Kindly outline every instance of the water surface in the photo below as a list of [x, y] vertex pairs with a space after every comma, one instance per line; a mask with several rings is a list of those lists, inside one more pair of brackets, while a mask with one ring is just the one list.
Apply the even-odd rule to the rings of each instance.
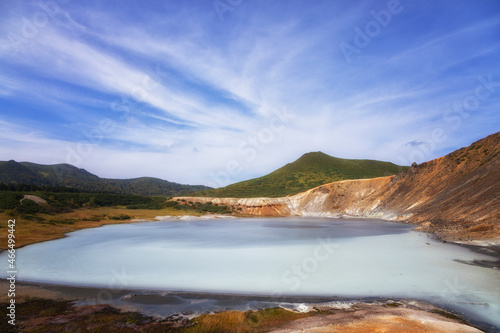
[[[252, 295], [350, 297], [386, 297], [415, 298], [435, 302], [500, 327], [500, 271], [460, 263], [455, 260], [471, 261], [491, 258], [452, 244], [445, 244], [434, 240], [426, 234], [412, 231], [412, 226], [376, 220], [301, 218], [197, 220], [177, 222], [154, 222], [105, 226], [73, 232], [67, 238], [31, 245], [17, 251], [18, 279], [24, 281], [105, 288], [246, 294]], [[7, 262], [6, 252], [0, 255], [3, 264]]]

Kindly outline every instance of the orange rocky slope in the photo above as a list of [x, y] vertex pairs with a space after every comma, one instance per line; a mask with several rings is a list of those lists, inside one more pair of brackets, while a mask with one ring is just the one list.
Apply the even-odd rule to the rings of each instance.
[[241, 213], [262, 216], [339, 216], [343, 215], [378, 218], [406, 222], [419, 225], [420, 230], [431, 232], [443, 238], [457, 240], [493, 238], [500, 236], [500, 132], [499, 132], [445, 156], [413, 167], [397, 175], [372, 179], [340, 181], [323, 185], [293, 196], [278, 198], [183, 198], [190, 201], [207, 202], [232, 206]]

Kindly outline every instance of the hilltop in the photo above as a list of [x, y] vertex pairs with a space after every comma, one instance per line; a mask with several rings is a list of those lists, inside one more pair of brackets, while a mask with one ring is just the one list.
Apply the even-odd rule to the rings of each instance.
[[210, 201], [216, 204], [229, 206], [243, 214], [266, 216], [339, 216], [343, 215], [376, 218], [411, 223], [419, 226], [419, 230], [431, 232], [444, 239], [457, 240], [498, 239], [500, 232], [500, 131], [447, 155], [412, 167], [396, 175], [371, 179], [337, 181], [319, 186], [293, 196], [277, 198], [189, 198], [201, 202]]
[[146, 196], [166, 196], [185, 195], [192, 192], [209, 189], [211, 188], [201, 185], [184, 185], [156, 178], [149, 177], [145, 177], [130, 179], [113, 179], [101, 178], [85, 170], [68, 164], [43, 165], [27, 162], [18, 162], [12, 160], [0, 162], [0, 183], [13, 184], [24, 184], [41, 186], [62, 187], [67, 187], [86, 192], [109, 192], [121, 194], [130, 194]]
[[197, 196], [224, 197], [237, 197], [241, 198], [256, 197], [277, 197], [291, 195], [313, 188], [320, 185], [340, 180], [372, 178], [393, 175], [408, 169], [408, 167], [399, 166], [392, 163], [373, 160], [363, 160], [345, 159], [333, 157], [321, 152], [311, 152], [303, 155], [297, 160], [282, 167], [269, 174], [262, 177], [240, 182], [221, 188], [200, 192], [192, 195]]

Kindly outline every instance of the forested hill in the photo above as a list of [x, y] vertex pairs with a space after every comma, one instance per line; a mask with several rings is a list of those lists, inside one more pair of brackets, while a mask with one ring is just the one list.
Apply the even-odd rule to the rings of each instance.
[[12, 160], [0, 162], [0, 182], [8, 184], [31, 184], [39, 186], [68, 187], [83, 191], [94, 192], [109, 192], [123, 194], [132, 194], [146, 196], [172, 196], [185, 195], [193, 192], [211, 189], [209, 187], [201, 185], [184, 185], [156, 178], [146, 177], [130, 179], [111, 179], [101, 178], [83, 169], [81, 169], [69, 164], [43, 165], [26, 162], [18, 162]]
[[328, 183], [341, 180], [370, 178], [393, 175], [408, 169], [409, 167], [400, 166], [392, 163], [373, 160], [363, 160], [345, 159], [333, 157], [321, 152], [312, 152], [303, 155], [295, 161], [284, 166], [265, 176], [237, 183], [221, 188], [200, 192], [193, 195], [199, 196], [245, 198], [256, 197], [277, 197], [291, 195]]

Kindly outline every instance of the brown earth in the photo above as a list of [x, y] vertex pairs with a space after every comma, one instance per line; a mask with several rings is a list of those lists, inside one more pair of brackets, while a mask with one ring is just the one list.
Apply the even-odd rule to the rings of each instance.
[[[82, 229], [93, 228], [109, 224], [116, 224], [131, 223], [138, 220], [154, 220], [156, 216], [166, 216], [193, 215], [198, 216], [202, 214], [192, 211], [179, 210], [172, 208], [167, 208], [159, 210], [140, 209], [134, 210], [127, 209], [124, 207], [101, 207], [97, 208], [82, 208], [67, 212], [59, 213], [56, 215], [38, 213], [38, 217], [44, 218], [45, 221], [30, 220], [23, 218], [14, 218], [5, 213], [0, 213], [0, 251], [8, 248], [8, 220], [15, 220], [15, 247], [18, 248], [31, 244], [66, 237], [67, 233]], [[131, 220], [117, 220], [111, 218], [122, 215], [129, 215]]]
[[[500, 133], [496, 133], [467, 147], [440, 158], [413, 167], [409, 170], [395, 176], [361, 180], [342, 181], [323, 185], [297, 195], [280, 198], [177, 198], [191, 201], [208, 202], [231, 206], [240, 214], [258, 216], [340, 216], [344, 215], [385, 219], [416, 224], [421, 231], [432, 232], [442, 238], [452, 240], [499, 240], [500, 230]], [[274, 328], [278, 332], [478, 332], [474, 328], [468, 327], [456, 319], [450, 319], [428, 310], [400, 308], [369, 309], [358, 304], [357, 311], [318, 315], [291, 320]], [[80, 323], [86, 327], [90, 324], [94, 328], [119, 322], [119, 330], [136, 331], [140, 325], [150, 328], [162, 324], [148, 318], [138, 318], [137, 314], [120, 313], [105, 307], [84, 306], [66, 310], [62, 313], [56, 311], [46, 322], [40, 322], [40, 315], [30, 317], [36, 321], [23, 323], [35, 331], [49, 323], [67, 332], [65, 325]], [[233, 316], [233, 311], [196, 318], [203, 324], [213, 328], [227, 322], [227, 316]], [[247, 319], [242, 314], [234, 312], [234, 324], [237, 329], [224, 331], [241, 331], [240, 322]], [[78, 225], [78, 228], [96, 226], [102, 224], [100, 220], [93, 225]], [[197, 331], [197, 326], [179, 328], [188, 331]], [[70, 225], [64, 225], [68, 230], [75, 229]], [[18, 225], [19, 233], [23, 232], [22, 225]], [[47, 240], [56, 236], [46, 234]], [[52, 295], [39, 295], [46, 298]], [[33, 296], [33, 289], [28, 294]], [[170, 328], [171, 323], [164, 323]]]
[[[120, 309], [104, 303], [81, 305], [74, 305], [75, 296], [82, 291], [71, 291], [71, 286], [56, 290], [40, 285], [26, 285], [21, 283], [16, 286], [16, 329], [7, 324], [5, 320], [0, 322], [0, 332], [22, 332], [83, 332], [87, 331], [104, 332], [114, 331], [119, 332], [177, 332], [181, 333], [200, 332], [271, 332], [279, 333], [300, 332], [356, 332], [360, 333], [369, 332], [427, 332], [432, 333], [459, 332], [482, 332], [462, 318], [426, 302], [411, 300], [368, 302], [348, 302], [344, 304], [313, 304], [304, 312], [294, 311], [277, 308], [243, 311], [230, 311], [188, 316], [176, 315], [166, 318], [156, 318], [135, 312], [134, 308]], [[0, 314], [4, 316], [9, 299], [6, 293], [0, 293]], [[7, 281], [0, 281], [0, 291], [9, 289]], [[79, 298], [83, 300], [89, 300], [82, 294]]]
[[431, 232], [444, 239], [457, 241], [478, 240], [498, 240], [500, 235], [500, 131], [443, 157], [418, 165], [397, 175], [371, 179], [339, 181], [320, 186], [293, 196], [278, 198], [174, 198], [202, 202], [211, 201], [215, 204], [227, 205], [232, 207], [241, 214], [261, 216], [340, 216], [344, 215], [362, 217], [378, 218], [415, 224], [422, 231]]
[[327, 333], [333, 332], [338, 333], [370, 333], [374, 332], [409, 333], [419, 333], [423, 332], [434, 333], [439, 333], [458, 332], [462, 333], [471, 332], [483, 332], [478, 329], [461, 322], [455, 318], [446, 318], [441, 315], [445, 312], [434, 309], [434, 312], [420, 308], [398, 308], [392, 309], [385, 306], [359, 303], [356, 306], [355, 310], [298, 319], [289, 323], [278, 329], [270, 331], [273, 333], [290, 333], [294, 332]]

